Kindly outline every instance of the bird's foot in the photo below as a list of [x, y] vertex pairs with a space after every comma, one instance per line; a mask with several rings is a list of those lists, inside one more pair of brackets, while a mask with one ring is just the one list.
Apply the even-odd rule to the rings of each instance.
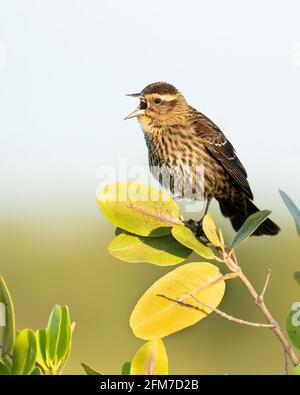
[[192, 219], [188, 219], [190, 220], [184, 221], [185, 226], [186, 226], [192, 230], [197, 238], [205, 236], [202, 225], [203, 221], [202, 218], [200, 221], [196, 221]]
[[195, 236], [199, 238], [199, 237], [204, 236], [205, 238], [205, 235], [203, 231], [203, 218], [197, 222], [197, 225], [196, 232]]
[[193, 230], [196, 230], [197, 228], [197, 221], [193, 220], [194, 219], [190, 219], [185, 221], [184, 220], [184, 225]]

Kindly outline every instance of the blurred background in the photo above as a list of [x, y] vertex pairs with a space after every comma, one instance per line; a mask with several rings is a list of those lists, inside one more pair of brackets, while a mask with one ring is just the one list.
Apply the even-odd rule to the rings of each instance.
[[[0, 217], [0, 270], [13, 294], [18, 328], [45, 326], [52, 306], [56, 303], [69, 305], [76, 328], [71, 356], [65, 373], [83, 373], [79, 363], [83, 361], [104, 373], [119, 373], [123, 362], [131, 359], [143, 342], [133, 336], [128, 324], [129, 316], [137, 300], [152, 283], [170, 269], [147, 264], [129, 264], [110, 257], [106, 249], [115, 231], [96, 206], [97, 168], [107, 166], [117, 170], [119, 158], [125, 158], [133, 166], [147, 166], [147, 152], [142, 133], [136, 120], [123, 122], [123, 118], [138, 104], [124, 94], [138, 91], [151, 82], [164, 80], [174, 84], [183, 92], [190, 103], [214, 120], [231, 140], [248, 172], [257, 206], [273, 210], [272, 217], [283, 229], [277, 238], [253, 238], [239, 249], [238, 257], [245, 271], [257, 287], [262, 287], [267, 268], [273, 269], [266, 300], [275, 316], [283, 326], [291, 303], [300, 300], [300, 291], [292, 276], [293, 271], [300, 268], [300, 245], [293, 221], [279, 197], [278, 188], [283, 189], [300, 205], [299, 173], [300, 137], [299, 103], [300, 95], [300, 6], [298, 1], [189, 1], [172, 0], [144, 2], [133, 0], [122, 1], [96, 0], [9, 1], [0, 0]], [[211, 314], [207, 319], [165, 339], [170, 365], [170, 374], [283, 373], [284, 361], [283, 352], [274, 335], [267, 330], [241, 326]], [[262, 317], [239, 282], [231, 279], [221, 306], [222, 310], [248, 320], [262, 321]], [[215, 204], [211, 209], [216, 222], [224, 228], [227, 241], [234, 235], [228, 221], [222, 219]]]

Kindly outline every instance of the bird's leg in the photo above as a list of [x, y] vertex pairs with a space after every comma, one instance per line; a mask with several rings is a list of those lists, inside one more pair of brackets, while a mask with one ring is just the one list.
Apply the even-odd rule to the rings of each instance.
[[202, 233], [202, 227], [203, 219], [207, 213], [212, 199], [210, 198], [208, 198], [206, 202], [206, 205], [204, 213], [200, 220], [198, 221], [197, 226], [196, 237], [200, 237]]

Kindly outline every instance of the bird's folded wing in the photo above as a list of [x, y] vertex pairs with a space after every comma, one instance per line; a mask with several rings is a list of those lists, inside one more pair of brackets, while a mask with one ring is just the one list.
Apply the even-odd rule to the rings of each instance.
[[193, 124], [194, 127], [197, 134], [206, 148], [215, 159], [218, 160], [231, 176], [244, 191], [250, 199], [253, 199], [253, 195], [247, 179], [247, 173], [245, 169], [236, 154], [235, 149], [218, 127], [214, 123], [201, 113], [198, 113], [197, 120]]

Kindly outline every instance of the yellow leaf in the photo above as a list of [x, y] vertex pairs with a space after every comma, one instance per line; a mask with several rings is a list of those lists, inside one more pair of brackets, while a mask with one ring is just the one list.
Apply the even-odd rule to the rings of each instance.
[[191, 253], [191, 250], [181, 244], [171, 235], [152, 238], [134, 235], [123, 230], [110, 244], [108, 248], [110, 254], [119, 259], [129, 262], [146, 262], [162, 266], [173, 265], [183, 262]]
[[165, 348], [163, 343], [161, 339], [149, 341], [140, 348], [137, 352], [133, 358], [131, 365], [131, 369], [130, 374], [135, 375], [163, 375], [168, 374], [168, 360]]
[[122, 182], [105, 186], [98, 195], [97, 202], [107, 219], [116, 226], [129, 232], [143, 236], [158, 237], [170, 234], [172, 226], [183, 224], [179, 217], [179, 208], [175, 201], [165, 193], [156, 188], [153, 188], [145, 184], [129, 182]]
[[[220, 279], [222, 276], [218, 267], [208, 263], [202, 262], [192, 262], [184, 265], [170, 272], [161, 278], [150, 287], [141, 298], [136, 305], [130, 317], [130, 324], [135, 336], [146, 340], [159, 339], [194, 324], [208, 315], [212, 311], [208, 308], [202, 306], [190, 296], [186, 293], [190, 293], [206, 304], [215, 307], [221, 302], [225, 289], [225, 281]], [[187, 304], [193, 306], [188, 308]]]
[[208, 214], [206, 214], [203, 220], [203, 229], [205, 234], [207, 238], [214, 246], [219, 247], [221, 246], [221, 243], [217, 233], [216, 225], [215, 224], [209, 212]]

